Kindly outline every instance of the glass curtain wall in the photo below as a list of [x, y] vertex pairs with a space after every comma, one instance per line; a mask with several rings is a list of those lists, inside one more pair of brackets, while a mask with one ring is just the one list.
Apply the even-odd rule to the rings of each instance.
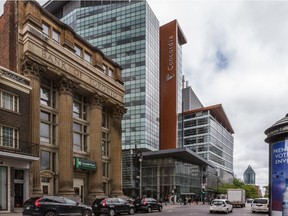
[[125, 95], [124, 100], [127, 111], [122, 120], [122, 137], [123, 149], [134, 149], [136, 144], [138, 149], [159, 150], [159, 50], [159, 22], [146, 1], [81, 1], [81, 5], [72, 2], [63, 6], [62, 13], [58, 12], [58, 16], [63, 18], [60, 20], [72, 27], [77, 33], [83, 37], [93, 45], [100, 49], [103, 53], [121, 65], [123, 69], [122, 74], [125, 87]]

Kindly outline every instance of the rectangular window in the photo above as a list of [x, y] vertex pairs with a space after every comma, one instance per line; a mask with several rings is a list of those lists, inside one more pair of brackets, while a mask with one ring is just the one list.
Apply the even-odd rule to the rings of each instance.
[[92, 55], [88, 54], [90, 53], [84, 52], [84, 60], [91, 64], [92, 62]]
[[109, 134], [106, 132], [102, 132], [102, 155], [106, 157], [109, 157]]
[[80, 95], [75, 94], [73, 100], [73, 117], [78, 118], [85, 120], [86, 120], [87, 116], [87, 103], [86, 98]]
[[75, 51], [75, 54], [80, 57], [82, 57], [82, 50], [79, 46], [75, 45], [74, 47]]
[[18, 130], [16, 129], [4, 126], [0, 126], [1, 136], [0, 145], [2, 146], [14, 148], [18, 148]]
[[54, 30], [53, 29], [52, 35], [52, 39], [58, 43], [60, 43], [60, 33]]
[[102, 166], [102, 173], [103, 177], [105, 177], [109, 178], [109, 166], [108, 162], [104, 162], [103, 160], [102, 164], [103, 168]]
[[42, 26], [43, 30], [42, 31], [45, 35], [49, 36], [49, 26], [48, 25], [43, 23]]
[[19, 112], [19, 97], [17, 96], [4, 91], [0, 91], [0, 107], [6, 109], [17, 112]]
[[102, 67], [103, 69], [103, 73], [107, 75], [108, 73], [108, 68], [104, 63]]
[[113, 70], [109, 68], [109, 72], [108, 75], [111, 79], [112, 78], [114, 77], [113, 72]]
[[109, 129], [109, 118], [107, 113], [106, 112], [102, 112], [102, 127], [108, 129]]
[[51, 167], [50, 165], [51, 163], [50, 159], [50, 155], [51, 153], [47, 151], [41, 151], [41, 170], [50, 170], [50, 166]]
[[83, 125], [84, 124], [74, 122], [73, 125], [73, 150], [76, 151], [82, 151], [87, 152], [87, 126]]
[[40, 141], [43, 142], [51, 144], [55, 144], [56, 137], [56, 115], [54, 115], [51, 113], [41, 111], [40, 116], [41, 121], [40, 126]]
[[45, 86], [43, 85], [41, 85], [40, 90], [40, 103], [43, 105], [48, 106], [52, 108], [56, 108], [56, 88], [55, 90], [52, 81], [48, 80], [46, 84], [45, 82]]

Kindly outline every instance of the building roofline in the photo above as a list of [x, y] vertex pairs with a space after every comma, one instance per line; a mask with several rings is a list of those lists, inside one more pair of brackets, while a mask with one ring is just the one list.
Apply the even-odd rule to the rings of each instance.
[[223, 108], [222, 104], [217, 104], [215, 105], [214, 105], [197, 109], [193, 110], [188, 110], [190, 111], [183, 112], [183, 115], [186, 115], [196, 113], [198, 112], [210, 110], [211, 113], [213, 117], [215, 117], [219, 123], [220, 122], [231, 134], [234, 134], [234, 131], [226, 114]]

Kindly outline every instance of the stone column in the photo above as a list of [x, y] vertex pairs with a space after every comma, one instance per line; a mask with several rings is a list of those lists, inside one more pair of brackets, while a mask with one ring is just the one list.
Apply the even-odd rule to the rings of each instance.
[[123, 196], [122, 185], [122, 151], [121, 132], [122, 134], [121, 127], [121, 120], [126, 110], [125, 108], [117, 104], [114, 108], [113, 113], [113, 117], [111, 121], [111, 141], [110, 145], [111, 151], [111, 181], [112, 179], [111, 195], [116, 197]]
[[91, 97], [90, 104], [90, 119], [89, 117], [90, 131], [89, 137], [90, 143], [90, 159], [96, 161], [96, 165], [97, 169], [96, 172], [91, 172], [90, 179], [90, 187], [89, 196], [95, 198], [96, 196], [98, 197], [102, 197], [104, 196], [102, 180], [102, 109], [107, 99], [101, 96], [96, 93]]
[[73, 90], [76, 86], [75, 83], [63, 75], [58, 84], [59, 92], [59, 125], [58, 123], [59, 129], [59, 141], [58, 143], [59, 147], [59, 151], [58, 156], [59, 154], [58, 163], [59, 167], [58, 176], [59, 176], [58, 181], [58, 195], [69, 196], [74, 195], [73, 182]]
[[[31, 139], [32, 145], [39, 145], [35, 148], [33, 146], [33, 149], [38, 149], [37, 150], [39, 155], [40, 133], [40, 73], [44, 72], [46, 69], [42, 66], [39, 65], [35, 62], [29, 59], [25, 59], [21, 65], [22, 69], [22, 74], [30, 79], [30, 86], [32, 87], [32, 91], [30, 93], [30, 117], [31, 115], [30, 127]], [[33, 183], [32, 196], [42, 195], [41, 185], [40, 172], [40, 160], [32, 162], [32, 179]]]

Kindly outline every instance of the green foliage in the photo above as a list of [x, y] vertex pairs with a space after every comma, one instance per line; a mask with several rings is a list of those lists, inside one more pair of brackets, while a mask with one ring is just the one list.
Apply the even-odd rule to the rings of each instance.
[[216, 191], [215, 192], [219, 194], [227, 194], [227, 189], [234, 189], [238, 188], [243, 189], [245, 190], [246, 198], [253, 198], [253, 199], [258, 197], [258, 193], [256, 189], [253, 185], [247, 185], [242, 182], [241, 179], [236, 179], [236, 177], [233, 181], [233, 183], [231, 184], [226, 183], [218, 185], [218, 187]]

